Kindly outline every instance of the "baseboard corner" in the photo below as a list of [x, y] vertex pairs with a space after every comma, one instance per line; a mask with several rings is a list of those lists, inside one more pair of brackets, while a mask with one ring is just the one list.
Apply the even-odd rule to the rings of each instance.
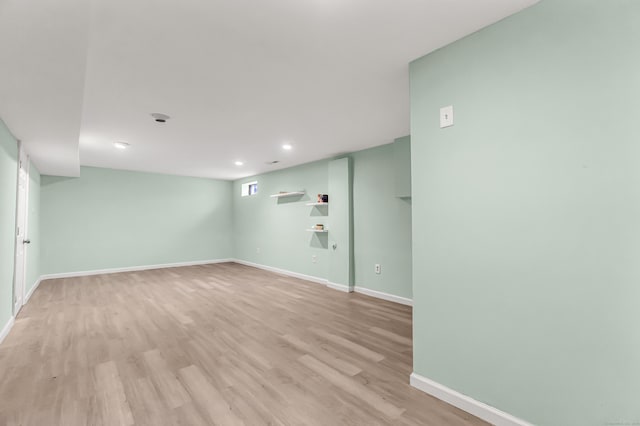
[[355, 286], [354, 291], [358, 293], [364, 294], [369, 296], [393, 302], [409, 306], [413, 306], [413, 303], [412, 299], [407, 298], [375, 290], [374, 290], [359, 286]]
[[0, 344], [3, 344], [2, 343], [7, 336], [11, 330], [15, 322], [15, 319], [12, 315], [9, 320], [4, 326], [0, 332]]
[[320, 284], [327, 285], [328, 281], [325, 279], [317, 277], [294, 272], [287, 270], [269, 266], [248, 261], [240, 259], [230, 259], [229, 261], [243, 265], [252, 267], [283, 275], [308, 281]]
[[342, 284], [333, 283], [331, 282], [327, 282], [326, 286], [332, 289], [348, 293], [354, 292], [353, 287]]
[[43, 280], [43, 278], [41, 275], [37, 280], [36, 282], [25, 296], [24, 302], [25, 306], [29, 301], [32, 296]]
[[496, 426], [531, 426], [533, 425], [498, 409], [460, 393], [441, 384], [413, 372], [410, 377], [410, 385], [415, 388], [475, 416]]

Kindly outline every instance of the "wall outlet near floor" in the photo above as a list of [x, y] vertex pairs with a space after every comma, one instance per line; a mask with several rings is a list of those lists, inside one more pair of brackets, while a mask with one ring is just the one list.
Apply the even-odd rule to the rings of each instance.
[[317, 255], [312, 255], [311, 257], [312, 263], [317, 263]]
[[256, 253], [259, 254], [260, 254], [260, 248], [256, 248]]
[[374, 269], [375, 269], [375, 273], [377, 274], [381, 274], [381, 265], [379, 264], [375, 264]]

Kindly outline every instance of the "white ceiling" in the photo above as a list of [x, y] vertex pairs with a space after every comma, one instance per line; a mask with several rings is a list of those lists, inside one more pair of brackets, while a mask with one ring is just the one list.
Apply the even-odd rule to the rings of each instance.
[[[408, 62], [529, 6], [538, 0], [375, 0], [30, 0], [0, 0], [0, 115], [17, 138], [22, 140], [42, 174], [77, 176], [82, 165], [228, 179], [232, 179], [384, 144], [409, 133]], [[166, 124], [157, 124], [149, 115], [156, 111], [172, 116]], [[114, 149], [114, 141], [127, 141], [131, 146], [126, 151]], [[280, 148], [286, 140], [295, 147], [287, 153]], [[233, 164], [237, 159], [245, 163], [240, 167]], [[279, 159], [278, 166], [265, 164]]]

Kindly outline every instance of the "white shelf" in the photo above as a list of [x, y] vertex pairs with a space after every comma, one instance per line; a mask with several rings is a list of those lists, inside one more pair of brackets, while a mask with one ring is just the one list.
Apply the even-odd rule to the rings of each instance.
[[306, 193], [304, 192], [299, 191], [295, 192], [281, 192], [277, 194], [270, 195], [270, 197], [275, 198], [286, 197], [290, 197], [294, 196], [303, 195]]
[[322, 233], [326, 233], [329, 231], [326, 229], [321, 230], [315, 229], [307, 229], [305, 230], [309, 232]]
[[308, 203], [305, 205], [310, 206], [324, 206], [330, 204], [327, 202], [325, 203]]

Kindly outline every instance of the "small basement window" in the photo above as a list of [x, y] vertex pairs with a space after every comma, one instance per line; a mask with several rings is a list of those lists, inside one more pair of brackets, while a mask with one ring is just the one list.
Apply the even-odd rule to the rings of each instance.
[[242, 184], [241, 191], [241, 196], [245, 196], [256, 195], [258, 192], [258, 182], [256, 181], [252, 181], [254, 182], [249, 182]]

